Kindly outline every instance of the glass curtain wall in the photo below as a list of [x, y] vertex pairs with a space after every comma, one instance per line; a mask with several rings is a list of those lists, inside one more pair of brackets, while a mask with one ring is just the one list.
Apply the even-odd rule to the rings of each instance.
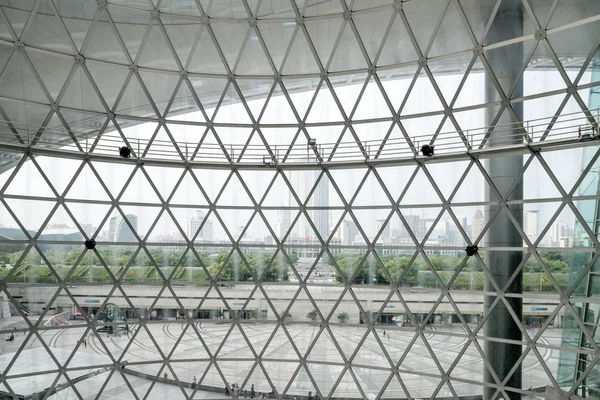
[[[127, 397], [220, 398], [229, 393], [288, 398], [318, 394], [322, 398], [531, 398], [596, 394], [596, 365], [599, 359], [594, 282], [598, 242], [596, 231], [598, 195], [597, 90], [598, 4], [567, 1], [509, 1], [523, 14], [522, 28], [507, 38], [489, 33], [499, 22], [504, 0], [318, 1], [5, 0], [0, 7], [0, 395], [58, 399]], [[506, 309], [523, 340], [509, 341], [485, 333], [489, 317], [498, 308]], [[493, 370], [498, 356], [485, 353], [491, 342], [522, 346], [522, 352], [503, 379]], [[500, 186], [488, 165], [509, 156], [523, 164], [512, 181]], [[490, 261], [509, 253], [522, 255], [510, 276], [499, 284]], [[518, 236], [517, 244], [496, 245], [484, 239], [507, 223]], [[508, 78], [497, 54], [515, 53], [519, 54]], [[508, 383], [515, 373], [522, 373], [519, 388]], [[510, 285], [521, 286], [521, 292], [506, 291]], [[511, 305], [522, 304], [522, 316]]]

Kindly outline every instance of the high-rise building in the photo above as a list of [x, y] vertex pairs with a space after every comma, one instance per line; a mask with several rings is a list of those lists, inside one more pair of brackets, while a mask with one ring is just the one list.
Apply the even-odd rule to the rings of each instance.
[[484, 215], [482, 211], [481, 210], [477, 210], [474, 214], [472, 219], [471, 230], [471, 240], [474, 241], [478, 238], [481, 233], [482, 232], [485, 225]]
[[[118, 214], [111, 218], [109, 222], [109, 240], [112, 242], [136, 242], [137, 240], [134, 234], [129, 226], [125, 221], [120, 214]], [[136, 215], [132, 214], [127, 214], [126, 217], [129, 222], [135, 231], [137, 232], [138, 227], [137, 226], [138, 219]]]
[[[306, 174], [300, 171], [290, 171], [289, 179], [293, 189], [303, 202], [308, 196], [321, 173], [321, 170], [312, 170], [310, 179], [307, 179]], [[323, 240], [327, 239], [330, 233], [329, 224], [329, 211], [325, 209], [308, 209], [307, 213]], [[307, 207], [327, 207], [329, 204], [329, 185], [326, 179], [321, 179], [306, 204]], [[314, 238], [316, 237], [311, 226], [305, 218], [300, 217], [297, 222], [292, 233], [292, 237], [307, 238]], [[294, 205], [298, 204], [290, 193], [290, 204]]]
[[194, 236], [202, 224], [202, 228], [196, 237], [196, 241], [211, 242], [213, 239], [213, 224], [211, 220], [207, 219], [203, 226], [202, 223], [206, 217], [205, 213], [199, 210], [197, 210], [194, 216], [187, 221], [186, 233], [190, 241]]
[[350, 220], [343, 220], [341, 224], [338, 232], [341, 240], [341, 245], [351, 245], [355, 238], [358, 234], [358, 230], [356, 225], [354, 221]]
[[291, 222], [291, 214], [290, 210], [277, 210], [277, 220], [275, 228], [275, 233], [281, 241], [289, 230]]
[[[419, 215], [404, 215], [404, 218], [411, 232], [418, 238], [422, 237], [422, 233], [424, 228], [424, 222]], [[400, 228], [400, 232], [399, 236], [401, 239], [405, 239], [410, 238], [410, 235], [403, 223]]]
[[390, 227], [389, 222], [387, 225], [385, 219], [379, 219], [377, 220], [376, 221], [376, 234], [380, 232], [383, 227], [385, 227], [384, 228], [379, 237], [380, 240], [384, 240], [390, 238]]
[[525, 213], [523, 226], [525, 234], [529, 237], [530, 240], [535, 241], [538, 236], [538, 220], [539, 210], [530, 210]]

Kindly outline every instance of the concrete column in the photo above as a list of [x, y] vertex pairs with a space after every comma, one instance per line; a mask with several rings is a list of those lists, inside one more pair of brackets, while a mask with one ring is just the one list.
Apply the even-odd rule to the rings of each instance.
[[[523, 35], [523, 12], [521, 0], [503, 0], [488, 35], [489, 42], [498, 42]], [[498, 81], [506, 87], [510, 87], [517, 81], [523, 58], [523, 46], [518, 44], [486, 52], [485, 55]], [[523, 336], [516, 323], [501, 300], [493, 310], [489, 309], [497, 296], [488, 294], [484, 298], [484, 312], [490, 315], [484, 328], [485, 336], [521, 341]], [[483, 256], [491, 272], [491, 276], [485, 276], [485, 292], [497, 292], [490, 280], [493, 278], [500, 288], [504, 287], [522, 260], [522, 251], [488, 252]], [[489, 159], [485, 161], [486, 169], [499, 192], [504, 195], [513, 184], [523, 165], [522, 156], [508, 156]], [[521, 345], [487, 341], [484, 344], [485, 353], [501, 382], [505, 378], [516, 363], [522, 353]], [[488, 231], [484, 242], [485, 246], [502, 247], [522, 247], [522, 238], [507, 215], [500, 214]], [[486, 103], [503, 100], [490, 79], [486, 79], [485, 90]], [[522, 277], [520, 274], [506, 291], [506, 293], [522, 293]], [[507, 298], [520, 321], [522, 314], [522, 299]], [[496, 138], [493, 132], [490, 138], [489, 146], [494, 146], [499, 139], [506, 144], [507, 127], [498, 127], [499, 133], [503, 138]], [[521, 366], [507, 383], [509, 387], [521, 388]], [[523, 187], [521, 182], [507, 200], [523, 199]], [[508, 208], [522, 224], [522, 205], [512, 205]], [[509, 113], [504, 113], [496, 125], [509, 124], [515, 122]], [[487, 206], [484, 213], [487, 220], [495, 214], [500, 206]], [[496, 383], [485, 364], [483, 374], [485, 383]], [[491, 125], [497, 110], [487, 110], [486, 115], [486, 125]], [[522, 103], [513, 104], [518, 120], [523, 118]], [[483, 399], [490, 399], [497, 390], [492, 388], [484, 388]], [[515, 128], [513, 132], [515, 143], [522, 143], [522, 132]], [[512, 97], [522, 97], [522, 83], [520, 83]], [[488, 188], [485, 200], [497, 200]], [[521, 395], [510, 391], [511, 400], [520, 399]]]

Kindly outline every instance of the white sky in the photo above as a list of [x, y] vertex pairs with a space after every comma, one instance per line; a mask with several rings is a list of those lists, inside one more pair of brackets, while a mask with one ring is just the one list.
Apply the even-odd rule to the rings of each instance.
[[[557, 152], [545, 152], [543, 156], [567, 191], [572, 187], [580, 171], [581, 148]], [[28, 161], [7, 189], [6, 194], [54, 197], [32, 163]], [[414, 208], [405, 212], [434, 219], [440, 208], [428, 209], [420, 208], [419, 204], [439, 202], [432, 188], [422, 180], [426, 178], [420, 172], [401, 204], [415, 204]], [[7, 199], [9, 205], [28, 229], [37, 230], [53, 206], [53, 202]], [[428, 79], [418, 79], [402, 115], [441, 110], [441, 106]], [[38, 157], [38, 162], [58, 191], [62, 194], [81, 161]], [[534, 161], [525, 176], [525, 199], [559, 197], [558, 191], [544, 174], [542, 168]], [[89, 168], [87, 166], [66, 195], [66, 199], [109, 200]], [[375, 84], [370, 82], [352, 120], [373, 119], [390, 115]], [[464, 161], [447, 164], [429, 164], [428, 168], [445, 196], [449, 195], [468, 164]], [[133, 166], [95, 162], [94, 166], [115, 197], [133, 170]], [[528, 95], [563, 88], [564, 83], [557, 72], [532, 72], [526, 74], [524, 93]], [[330, 93], [322, 89], [306, 122], [327, 122], [343, 120]], [[395, 199], [400, 195], [415, 167], [378, 167], [378, 172]], [[565, 95], [558, 95], [524, 102], [524, 120], [541, 118], [554, 114]], [[125, 202], [158, 203], [157, 197], [139, 170], [121, 200]], [[474, 167], [455, 198], [455, 202], [484, 202], [484, 181]], [[148, 173], [162, 195], [167, 198], [183, 171], [179, 168], [145, 167]], [[456, 107], [483, 103], [484, 75], [479, 73], [469, 77], [456, 103]], [[265, 124], [292, 123], [295, 119], [284, 97], [272, 97], [261, 122]], [[190, 177], [186, 176], [170, 203], [203, 207], [207, 204]], [[81, 223], [99, 224], [110, 206], [69, 202], [69, 207]], [[344, 197], [349, 200], [365, 173], [365, 169], [350, 170], [330, 170]], [[212, 201], [231, 171], [225, 170], [196, 170], [196, 175]], [[240, 171], [257, 202], [276, 172], [267, 168], [259, 171]], [[372, 174], [355, 200], [354, 205], [390, 205]], [[404, 126], [410, 137], [435, 133], [442, 116], [404, 119]], [[217, 204], [223, 206], [245, 206], [251, 203], [238, 180], [233, 178]], [[388, 122], [370, 122], [353, 125], [360, 140], [382, 140], [392, 124]], [[177, 143], [197, 143], [204, 130], [195, 126], [170, 124], [170, 129]], [[375, 219], [386, 219], [390, 210], [356, 210], [355, 215], [369, 236], [375, 236]], [[270, 145], [285, 148], [296, 133], [296, 128], [264, 128], [263, 132]], [[146, 233], [160, 208], [123, 206], [124, 212], [138, 215], [138, 232]], [[289, 206], [289, 191], [279, 177], [262, 205], [269, 206]], [[215, 122], [249, 123], [241, 103], [220, 108]], [[308, 132], [319, 144], [336, 142], [343, 126], [309, 127]], [[454, 114], [463, 130], [479, 128], [485, 125], [483, 109]], [[237, 226], [246, 225], [252, 210], [221, 210], [220, 214], [232, 234]], [[245, 144], [251, 128], [217, 128], [222, 141], [228, 144]], [[395, 106], [399, 105], [411, 81], [406, 80], [384, 81], [385, 88]], [[345, 109], [349, 113], [363, 85], [352, 85], [335, 89]], [[540, 230], [551, 217], [559, 203], [526, 204], [525, 210], [539, 210]], [[435, 78], [449, 102], [462, 76], [448, 75]], [[154, 131], [156, 124], [141, 124], [123, 130], [128, 138], [149, 138]], [[175, 224], [163, 217], [150, 236], [170, 234], [176, 232]], [[302, 116], [311, 99], [312, 93], [295, 93], [291, 97]], [[196, 209], [170, 207], [185, 232], [185, 222]], [[251, 236], [261, 238], [269, 234], [267, 228], [256, 217], [248, 232]], [[459, 220], [465, 215], [470, 220], [477, 206], [453, 208]], [[50, 223], [73, 225], [65, 211], [59, 210]], [[4, 226], [16, 226], [7, 211], [0, 207], [0, 217]], [[330, 182], [329, 206], [343, 206]], [[214, 238], [225, 238], [224, 231], [213, 215]], [[264, 99], [249, 102], [250, 109], [257, 116], [264, 103]], [[274, 230], [277, 219], [277, 211], [265, 211], [265, 215]], [[574, 217], [570, 211], [566, 211], [557, 219], [573, 225]], [[572, 99], [562, 114], [581, 111]], [[187, 114], [176, 119], [190, 121], [199, 119], [198, 114]], [[338, 223], [342, 210], [332, 210], [333, 224]], [[452, 132], [456, 129], [447, 121], [441, 131]], [[4, 184], [12, 170], [0, 175], [0, 184]], [[396, 126], [390, 137], [401, 138], [401, 131]], [[587, 101], [588, 91], [581, 91], [582, 100]], [[305, 171], [306, 179], [312, 179], [313, 171]], [[267, 151], [259, 150], [253, 153], [258, 158]], [[156, 139], [168, 139], [162, 131]], [[295, 156], [306, 154], [303, 146]], [[348, 131], [342, 141], [351, 141]], [[256, 135], [251, 143], [261, 144]], [[455, 133], [448, 142], [457, 141]], [[440, 143], [437, 150], [441, 151], [444, 145]], [[582, 82], [589, 80], [587, 75]]]

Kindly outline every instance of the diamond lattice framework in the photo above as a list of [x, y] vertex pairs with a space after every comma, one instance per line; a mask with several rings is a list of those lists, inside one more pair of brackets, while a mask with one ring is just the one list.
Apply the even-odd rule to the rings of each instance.
[[[3, 160], [0, 181], [1, 244], [10, 255], [1, 284], [3, 311], [14, 315], [3, 329], [3, 367], [0, 390], [13, 396], [22, 394], [25, 379], [60, 390], [46, 398], [109, 396], [117, 391], [138, 399], [158, 392], [187, 399], [232, 383], [283, 397], [313, 392], [323, 397], [432, 398], [482, 394], [481, 367], [491, 372], [496, 398], [545, 384], [571, 396], [585, 379], [592, 380], [599, 355], [593, 314], [599, 312], [589, 299], [597, 258], [597, 221], [588, 213], [597, 201], [598, 152], [595, 146], [544, 152], [531, 147], [523, 150], [523, 168], [508, 190], [497, 187], [484, 158], [463, 156], [441, 165], [413, 158], [425, 143], [443, 154], [484, 148], [507, 129], [497, 125], [510, 121], [527, 143], [577, 137], [576, 127], [597, 121], [586, 105], [589, 90], [597, 85], [591, 73], [598, 44], [592, 26], [599, 11], [586, 9], [585, 19], [566, 12], [571, 3], [561, 0], [546, 6], [522, 0], [523, 33], [500, 42], [489, 31], [502, 20], [503, 0], [472, 6], [463, 1], [384, 1], [366, 6], [363, 1], [195, 1], [34, 1], [0, 4], [0, 119]], [[491, 340], [482, 329], [493, 310], [505, 308], [522, 334], [524, 350], [508, 376], [498, 376], [484, 346]], [[496, 251], [524, 252], [518, 268], [503, 286], [494, 280], [489, 259]], [[511, 249], [487, 247], [483, 237], [503, 219], [511, 221], [523, 244]], [[547, 311], [537, 324], [520, 319], [507, 292], [515, 281], [526, 289], [518, 297], [531, 308]], [[522, 46], [517, 75], [505, 80], [496, 52]], [[574, 353], [572, 377], [558, 376], [556, 351]], [[508, 380], [519, 369], [524, 371], [522, 389], [508, 386]], [[110, 158], [121, 145], [132, 149], [130, 160]], [[22, 366], [34, 350], [41, 370]], [[522, 181], [527, 187], [522, 201], [510, 197]], [[482, 251], [469, 258], [463, 253], [466, 245], [477, 245]], [[482, 289], [495, 298], [484, 312]], [[578, 166], [583, 157], [583, 169], [565, 171], [565, 159]], [[275, 161], [277, 168], [255, 168], [265, 160]], [[92, 250], [81, 245], [89, 238], [98, 243]], [[493, 92], [486, 101], [476, 86]], [[86, 363], [80, 355], [100, 356]], [[561, 331], [552, 325], [571, 323]], [[463, 215], [474, 214], [470, 225]]]

